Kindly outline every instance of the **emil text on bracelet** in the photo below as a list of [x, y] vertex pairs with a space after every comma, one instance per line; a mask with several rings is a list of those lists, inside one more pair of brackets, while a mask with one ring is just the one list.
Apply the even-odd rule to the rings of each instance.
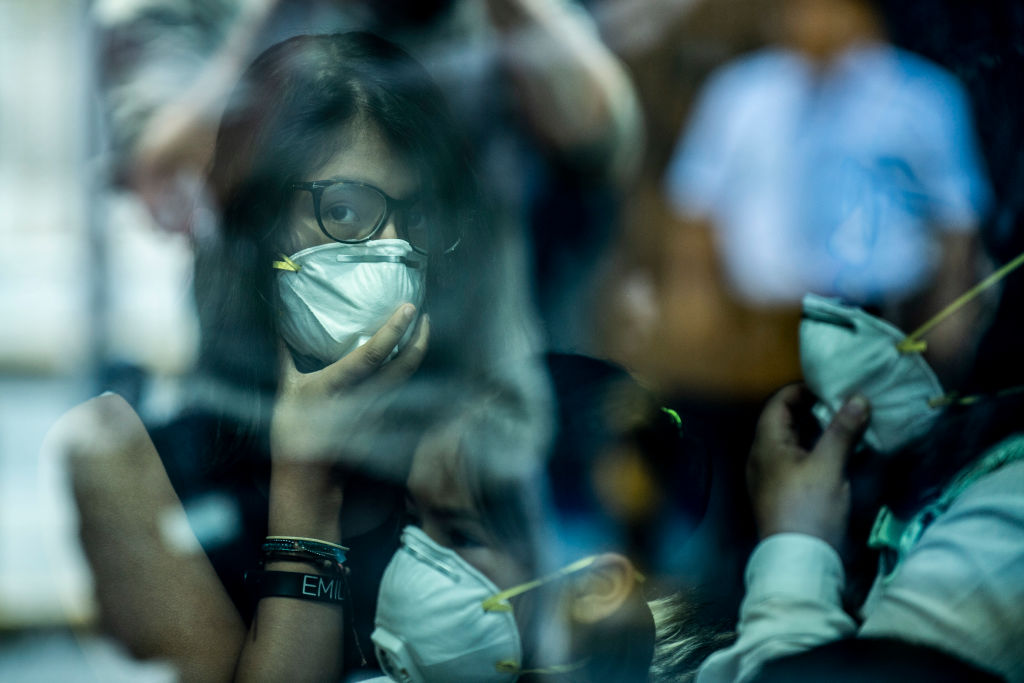
[[271, 597], [284, 597], [336, 604], [342, 604], [344, 591], [343, 577], [339, 575], [326, 576], [299, 572], [273, 571], [254, 571], [246, 574], [246, 583], [253, 589], [256, 599]]

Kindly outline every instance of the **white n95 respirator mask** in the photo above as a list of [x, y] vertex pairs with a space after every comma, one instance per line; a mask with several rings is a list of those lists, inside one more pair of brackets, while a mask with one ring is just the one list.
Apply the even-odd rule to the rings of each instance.
[[401, 548], [396, 552], [386, 569], [380, 585], [373, 640], [380, 665], [389, 677], [401, 683], [469, 683], [510, 682], [517, 678], [522, 659], [522, 644], [512, 611], [486, 611], [482, 606], [485, 600], [499, 593], [499, 589], [485, 576], [452, 550], [438, 545], [417, 527], [409, 526], [403, 530]]
[[[454, 551], [439, 545], [419, 528], [407, 525], [402, 534], [402, 545], [387, 566], [380, 584], [374, 631], [371, 636], [380, 665], [390, 679], [401, 683], [511, 683], [524, 673], [522, 642], [509, 599], [594, 565], [595, 557], [583, 558], [547, 576], [502, 591], [490, 580]], [[531, 669], [529, 673], [564, 673], [578, 668], [578, 664]]]
[[903, 348], [908, 337], [896, 327], [855, 307], [842, 304], [839, 300], [809, 294], [803, 298], [803, 317], [800, 328], [800, 354], [804, 381], [820, 401], [812, 410], [824, 430], [846, 400], [856, 393], [864, 396], [871, 404], [871, 416], [863, 440], [878, 452], [893, 452], [928, 430], [938, 415], [945, 393], [937, 377], [919, 352]]
[[[381, 239], [355, 244], [334, 243], [310, 247], [274, 263], [273, 267], [278, 270], [277, 287], [280, 305], [279, 328], [283, 339], [296, 354], [328, 364], [335, 362], [365, 342], [380, 329], [403, 303], [412, 303], [419, 310], [423, 301], [427, 258], [402, 239]], [[401, 347], [412, 337], [412, 324], [397, 348]]]
[[866, 443], [878, 452], [891, 453], [928, 431], [943, 406], [953, 402], [966, 403], [978, 397], [955, 397], [946, 395], [938, 379], [921, 354], [928, 348], [923, 336], [1024, 264], [1024, 252], [998, 269], [948, 305], [907, 336], [894, 326], [853, 306], [843, 305], [840, 301], [809, 294], [803, 299], [803, 318], [800, 330], [801, 363], [805, 382], [820, 401], [813, 410], [823, 429], [827, 426], [845, 400], [855, 393], [865, 396], [871, 404], [871, 418], [864, 436]]

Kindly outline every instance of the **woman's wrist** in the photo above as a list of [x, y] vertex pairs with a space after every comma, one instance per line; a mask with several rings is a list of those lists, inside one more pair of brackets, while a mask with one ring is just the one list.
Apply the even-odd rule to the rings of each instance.
[[272, 487], [270, 502], [268, 524], [268, 535], [311, 538], [331, 543], [341, 543], [342, 535], [340, 518], [341, 508], [341, 496], [321, 496], [309, 491], [303, 495], [285, 495]]
[[323, 569], [309, 563], [291, 560], [273, 560], [267, 561], [264, 565], [264, 569], [268, 571], [287, 571], [308, 574], [320, 574], [325, 573]]
[[275, 464], [271, 475], [268, 529], [270, 535], [291, 536], [314, 538], [333, 543], [341, 543], [340, 517], [343, 498], [342, 488], [330, 468], [320, 465], [292, 464], [283, 465]]
[[299, 506], [282, 509], [272, 503], [268, 523], [268, 535], [307, 538], [338, 544], [342, 543], [342, 533], [340, 519], [340, 507], [311, 509], [307, 506]]

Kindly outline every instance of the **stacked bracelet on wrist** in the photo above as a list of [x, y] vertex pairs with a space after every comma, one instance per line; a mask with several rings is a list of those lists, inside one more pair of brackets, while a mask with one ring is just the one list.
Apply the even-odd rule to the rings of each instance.
[[[245, 580], [257, 599], [268, 597], [286, 597], [337, 604], [341, 604], [345, 577], [343, 564], [346, 558], [347, 547], [334, 543], [303, 537], [268, 536], [263, 544], [259, 571], [246, 573]], [[273, 561], [289, 561], [309, 564], [319, 569], [319, 573], [309, 573], [289, 571], [272, 571], [263, 569], [267, 563]]]
[[262, 547], [262, 563], [278, 560], [295, 561], [310, 564], [333, 574], [341, 574], [343, 570], [343, 564], [346, 558], [347, 547], [337, 544], [313, 539], [300, 537], [268, 536]]

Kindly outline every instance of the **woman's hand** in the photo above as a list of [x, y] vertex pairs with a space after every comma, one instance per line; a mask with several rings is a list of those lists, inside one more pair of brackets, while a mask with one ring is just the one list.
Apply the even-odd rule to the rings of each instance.
[[747, 468], [747, 480], [755, 517], [761, 539], [776, 533], [795, 532], [816, 536], [838, 548], [846, 532], [850, 503], [849, 483], [844, 472], [847, 457], [858, 441], [868, 421], [869, 405], [863, 397], [855, 396], [847, 401], [810, 451], [800, 446], [797, 424], [811, 397], [805, 386], [791, 385], [782, 389], [770, 399], [760, 417]]
[[[343, 482], [337, 474], [337, 464], [351, 464], [347, 435], [356, 423], [351, 413], [363, 401], [413, 374], [425, 354], [430, 322], [422, 316], [410, 344], [391, 360], [387, 360], [412, 323], [416, 309], [410, 304], [402, 305], [369, 341], [330, 366], [313, 373], [299, 374], [286, 350], [282, 350], [282, 371], [271, 424], [272, 463], [268, 531], [273, 536], [299, 536], [334, 543], [342, 542], [341, 513]], [[259, 602], [259, 607], [237, 667], [236, 681], [296, 680], [338, 680], [342, 676], [344, 608], [341, 604], [329, 604], [271, 596]], [[264, 564], [266, 570], [311, 573], [307, 563], [286, 558], [272, 558]]]
[[[409, 327], [415, 315], [415, 306], [406, 303], [397, 310], [383, 327], [366, 343], [331, 365], [317, 372], [303, 374], [296, 369], [287, 351], [282, 352], [282, 372], [271, 424], [271, 451], [273, 459], [270, 502], [270, 531], [272, 535], [304, 535], [330, 541], [340, 540], [339, 515], [342, 498], [342, 484], [336, 475], [336, 464], [354, 465], [347, 458], [358, 461], [361, 455], [346, 453], [346, 438], [354, 420], [344, 418], [355, 409], [363, 396], [370, 399], [370, 392], [379, 393], [409, 377], [418, 367], [426, 351], [429, 334], [429, 319], [421, 317], [410, 343], [392, 359], [388, 358]], [[352, 396], [359, 386], [361, 395]]]

